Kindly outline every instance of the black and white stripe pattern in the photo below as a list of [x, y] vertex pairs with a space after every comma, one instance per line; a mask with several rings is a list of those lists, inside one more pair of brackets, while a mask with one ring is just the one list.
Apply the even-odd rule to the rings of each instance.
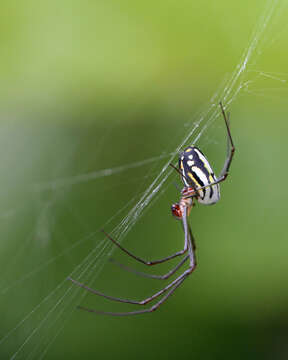
[[[182, 174], [183, 174], [182, 179], [185, 187], [195, 187], [196, 189], [200, 187], [206, 186], [216, 181], [217, 179], [207, 159], [201, 151], [197, 147], [193, 146], [189, 146], [180, 154], [179, 159], [179, 168]], [[199, 197], [196, 199], [201, 203], [208, 205], [216, 203], [220, 198], [220, 189], [218, 184], [216, 184], [199, 191]]]

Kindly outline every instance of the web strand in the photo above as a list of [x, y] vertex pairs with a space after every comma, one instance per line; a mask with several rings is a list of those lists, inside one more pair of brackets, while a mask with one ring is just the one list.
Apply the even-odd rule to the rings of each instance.
[[[141, 218], [143, 214], [160, 195], [166, 185], [173, 171], [169, 166], [170, 162], [175, 162], [178, 154], [185, 145], [198, 142], [205, 132], [221, 114], [218, 107], [218, 103], [221, 99], [225, 105], [226, 109], [234, 102], [249, 81], [244, 76], [249, 72], [248, 67], [252, 57], [256, 56], [260, 41], [262, 40], [270, 22], [280, 1], [268, 1], [263, 14], [258, 22], [252, 37], [233, 73], [223, 85], [214, 94], [202, 112], [188, 130], [185, 136], [172, 153], [161, 155], [141, 161], [120, 166], [113, 169], [107, 169], [48, 182], [37, 184], [33, 189], [38, 192], [64, 187], [86, 182], [146, 165], [160, 160], [167, 159], [159, 172], [144, 192], [140, 196], [138, 200], [134, 199], [129, 205], [129, 210], [127, 214], [114, 229], [111, 234], [118, 242], [122, 242], [135, 225]], [[75, 287], [68, 282], [65, 277], [58, 285], [15, 326], [0, 340], [0, 346], [13, 337], [18, 330], [25, 327], [36, 313], [46, 306], [48, 310], [41, 318], [35, 320], [36, 325], [24, 338], [14, 351], [10, 359], [18, 359], [25, 351], [29, 359], [35, 359], [44, 358], [47, 352], [75, 310], [76, 306], [86, 294], [79, 288]], [[66, 275], [90, 285], [100, 273], [103, 267], [113, 250], [112, 245], [102, 237], [94, 248], [75, 268], [71, 273]], [[30, 273], [26, 273], [20, 281], [30, 278], [36, 272], [50, 264], [50, 260]], [[77, 246], [86, 241], [85, 237], [72, 246]], [[264, 76], [277, 79], [277, 77], [266, 72]], [[51, 334], [60, 320], [62, 324]], [[1, 290], [9, 291], [9, 286]], [[62, 256], [60, 253], [53, 261]], [[48, 338], [44, 336], [51, 331]]]

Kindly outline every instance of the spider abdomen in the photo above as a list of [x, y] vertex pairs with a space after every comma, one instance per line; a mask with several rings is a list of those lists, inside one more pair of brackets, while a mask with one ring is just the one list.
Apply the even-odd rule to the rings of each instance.
[[[182, 179], [185, 187], [192, 187], [196, 189], [209, 185], [217, 180], [217, 179], [206, 157], [197, 147], [193, 146], [189, 146], [180, 154], [179, 159], [179, 168], [182, 175]], [[220, 198], [220, 191], [219, 184], [214, 184], [198, 191], [199, 195], [197, 198], [198, 202], [208, 205], [216, 203]]]

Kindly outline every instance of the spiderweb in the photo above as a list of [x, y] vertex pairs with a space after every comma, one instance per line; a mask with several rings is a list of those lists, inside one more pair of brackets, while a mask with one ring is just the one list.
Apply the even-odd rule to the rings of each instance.
[[[114, 167], [35, 184], [28, 190], [39, 202], [39, 211], [35, 226], [17, 250], [10, 265], [16, 264], [19, 258], [23, 257], [35, 233], [44, 243], [49, 241], [54, 225], [49, 214], [54, 205], [61, 203], [67, 193], [73, 190], [73, 186], [122, 173], [146, 166], [151, 166], [152, 171], [146, 179], [149, 183], [123, 206], [118, 209], [102, 227], [106, 228], [109, 224], [116, 224], [110, 233], [118, 242], [122, 242], [147, 210], [164, 194], [167, 188], [171, 183], [173, 170], [169, 166], [170, 162], [175, 163], [179, 152], [188, 144], [196, 144], [206, 131], [215, 121], [221, 115], [218, 106], [220, 99], [228, 110], [239, 96], [246, 94], [263, 97], [268, 95], [271, 100], [271, 94], [287, 90], [286, 83], [287, 74], [260, 70], [264, 56], [263, 51], [272, 47], [285, 32], [287, 28], [283, 27], [279, 33], [277, 23], [283, 11], [287, 7], [284, 1], [268, 1], [262, 14], [259, 19], [249, 42], [233, 72], [223, 82], [199, 114], [196, 114], [185, 130], [185, 134], [172, 152], [162, 154], [143, 160]], [[1, 336], [0, 346], [10, 359], [43, 359], [49, 350], [82, 299], [86, 294], [82, 289], [75, 286], [66, 279], [69, 276], [88, 285], [92, 283], [102, 270], [113, 250], [112, 244], [100, 233], [95, 230], [79, 236], [79, 239], [71, 245], [67, 245], [65, 249], [41, 262], [31, 270], [24, 273], [8, 283], [5, 283], [5, 273], [2, 277], [1, 292], [2, 296], [9, 294], [15, 296], [14, 289], [20, 284], [24, 289], [26, 282], [33, 282], [33, 277], [46, 269], [52, 264], [56, 264], [64, 257], [84, 246], [88, 246], [90, 250], [79, 263], [73, 264], [71, 273], [62, 274], [56, 287], [52, 287], [25, 315], [16, 313], [16, 317], [13, 326], [9, 322], [6, 332]], [[13, 217], [14, 213], [26, 211], [20, 207], [1, 214], [1, 218]], [[48, 192], [51, 196], [47, 197], [43, 194]], [[157, 163], [157, 171], [152, 167]], [[273, 82], [267, 86], [267, 80]], [[69, 153], [66, 160], [69, 161]], [[63, 166], [63, 158], [60, 165]], [[276, 83], [277, 87], [272, 86]]]

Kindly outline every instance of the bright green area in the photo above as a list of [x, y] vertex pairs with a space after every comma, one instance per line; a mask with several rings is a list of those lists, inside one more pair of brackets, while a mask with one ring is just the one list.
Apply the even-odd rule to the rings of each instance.
[[[73, 180], [75, 176], [141, 161], [173, 152], [187, 134], [199, 111], [207, 108], [207, 104], [220, 85], [230, 78], [244, 51], [250, 44], [254, 29], [262, 30], [266, 24], [260, 19], [266, 6], [263, 2], [195, 1], [60, 1], [42, 2], [32, 0], [19, 2], [1, 1], [0, 41], [1, 62], [0, 73], [0, 144], [1, 184], [0, 221], [1, 305], [0, 338], [4, 337], [99, 244], [103, 237], [98, 231], [102, 226], [109, 232], [117, 226], [162, 168], [168, 158], [92, 180], [51, 190], [39, 191], [37, 185], [62, 178]], [[287, 352], [288, 290], [287, 286], [288, 248], [286, 229], [287, 193], [285, 182], [288, 174], [286, 162], [288, 73], [287, 22], [287, 4], [268, 2], [270, 18], [244, 74], [246, 84], [229, 107], [233, 135], [237, 149], [230, 176], [221, 188], [222, 200], [213, 207], [196, 206], [189, 218], [197, 243], [198, 269], [157, 313], [129, 318], [112, 318], [74, 311], [44, 359], [173, 359], [177, 358], [218, 359], [282, 359]], [[179, 192], [173, 185], [181, 180], [175, 173], [163, 186], [162, 190], [122, 243], [140, 256], [150, 259], [168, 255], [182, 247], [183, 232], [170, 213], [170, 205], [178, 200]], [[0, 345], [0, 358], [6, 359], [20, 349], [18, 359], [38, 359], [65, 319], [67, 300], [42, 327], [41, 319], [56, 305], [49, 297], [43, 307]], [[110, 295], [143, 299], [167, 283], [138, 278], [115, 267], [103, 257], [104, 268], [96, 278], [100, 264], [90, 271], [95, 274], [93, 287]], [[219, 117], [203, 134], [198, 143], [218, 172], [224, 160], [226, 142], [223, 120]], [[130, 311], [136, 307], [114, 303], [80, 291], [70, 309], [79, 304], [109, 311]], [[116, 250], [112, 256], [140, 271], [146, 270]], [[31, 332], [36, 331], [28, 346], [21, 347]], [[160, 265], [156, 273], [163, 273], [171, 268]], [[70, 250], [79, 240], [80, 245]]]

